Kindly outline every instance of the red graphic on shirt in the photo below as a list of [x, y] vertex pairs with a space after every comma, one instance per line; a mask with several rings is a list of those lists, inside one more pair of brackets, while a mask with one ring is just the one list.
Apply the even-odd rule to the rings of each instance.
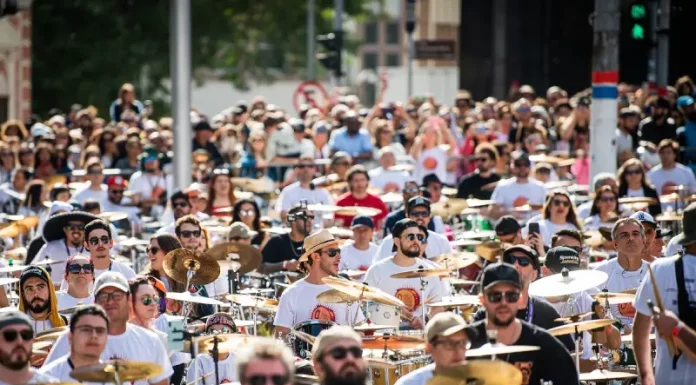
[[232, 383], [233, 382], [229, 379], [224, 379], [220, 381], [220, 384]]
[[432, 157], [426, 157], [423, 162], [423, 165], [425, 169], [432, 170], [436, 168], [438, 164], [438, 160]]
[[528, 199], [526, 197], [520, 196], [521, 197], [517, 197], [513, 202], [513, 207], [519, 207], [524, 205], [528, 203]]
[[385, 193], [394, 192], [398, 192], [400, 189], [398, 184], [396, 183], [391, 182], [386, 184], [385, 185], [383, 189]]
[[664, 183], [661, 189], [661, 195], [666, 195], [674, 192], [676, 192], [672, 190], [672, 191], [669, 190], [670, 188], [678, 186], [679, 185], [674, 182], [670, 182], [672, 181]]
[[314, 309], [311, 314], [311, 319], [326, 321], [330, 321], [335, 322], [336, 318], [335, 312], [331, 309], [322, 305], [317, 305]]
[[410, 309], [415, 309], [420, 306], [421, 300], [419, 293], [415, 289], [411, 288], [402, 288], [397, 290], [395, 296], [400, 300]]
[[635, 307], [630, 303], [622, 303], [617, 305], [619, 314], [622, 316], [627, 317], [635, 317], [636, 311]]
[[522, 375], [522, 385], [528, 385], [531, 377], [532, 372], [533, 362], [529, 361], [530, 362], [515, 362], [514, 365], [521, 371]]

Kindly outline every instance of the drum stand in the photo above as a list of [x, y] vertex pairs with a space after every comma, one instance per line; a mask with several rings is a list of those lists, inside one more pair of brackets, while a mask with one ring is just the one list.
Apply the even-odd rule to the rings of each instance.
[[421, 286], [420, 289], [422, 313], [422, 329], [425, 336], [426, 316], [426, 306], [424, 302], [425, 302], [425, 289], [428, 284], [428, 283], [425, 279], [425, 277], [419, 277]]
[[113, 370], [114, 376], [114, 383], [117, 385], [122, 385], [122, 382], [118, 373], [119, 373], [119, 367], [120, 367], [118, 358], [114, 362], [113, 367], [114, 365], [114, 372]]
[[[215, 381], [216, 380], [215, 384], [220, 384], [219, 375], [219, 369], [218, 365], [219, 361], [218, 340], [217, 336], [213, 336], [213, 348], [210, 352], [213, 359], [214, 363]], [[197, 375], [197, 373], [194, 374]]]

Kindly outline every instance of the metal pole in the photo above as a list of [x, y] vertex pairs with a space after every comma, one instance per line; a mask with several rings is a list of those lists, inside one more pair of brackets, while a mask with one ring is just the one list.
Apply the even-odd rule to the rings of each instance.
[[408, 41], [407, 40], [408, 47], [407, 70], [407, 94], [406, 101], [413, 95], [413, 62], [415, 54], [414, 40], [413, 33], [415, 29], [415, 0], [408, 0], [406, 6], [407, 19], [405, 24]]
[[506, 81], [506, 52], [506, 38], [507, 0], [494, 0], [493, 5], [493, 21], [492, 25], [493, 47], [493, 95], [498, 98], [503, 99], [507, 96]]
[[595, 0], [594, 36], [593, 43], [592, 103], [591, 107], [590, 170], [590, 180], [595, 175], [601, 172], [615, 173], [617, 162], [616, 147], [612, 140], [604, 140], [614, 137], [617, 124], [617, 89], [618, 77], [620, 14], [619, 10], [620, 0]]
[[307, 0], [307, 80], [316, 80], [316, 70], [315, 47], [315, 0]]
[[[344, 0], [334, 0], [335, 16], [335, 21], [334, 30], [341, 33], [341, 37], [342, 39], [343, 23]], [[339, 76], [335, 76], [335, 86], [340, 87], [342, 83], [342, 76], [338, 75]], [[342, 72], [345, 67], [343, 61], [344, 63], [344, 57], [342, 51], [340, 57], [341, 65], [340, 65]], [[343, 42], [341, 45], [341, 52], [343, 49]]]
[[657, 42], [657, 33], [658, 7], [657, 0], [652, 0], [649, 5], [650, 26], [651, 30], [650, 39], [650, 47], [648, 61], [647, 80], [652, 86], [655, 81], [656, 83], [656, 73], [657, 69], [656, 65], [657, 59], [657, 50], [656, 46]]
[[657, 79], [658, 86], [663, 87], [668, 86], [669, 68], [669, 36], [671, 12], [670, 13], [671, 1], [669, 0], [660, 0], [660, 13], [658, 19], [657, 46]]
[[172, 84], [172, 115], [174, 122], [174, 145], [175, 149], [174, 164], [175, 185], [183, 189], [190, 185], [192, 177], [192, 163], [190, 155], [192, 151], [192, 131], [190, 118], [191, 98], [190, 92], [191, 76], [191, 25], [190, 0], [170, 0], [171, 17], [170, 22], [170, 64]]

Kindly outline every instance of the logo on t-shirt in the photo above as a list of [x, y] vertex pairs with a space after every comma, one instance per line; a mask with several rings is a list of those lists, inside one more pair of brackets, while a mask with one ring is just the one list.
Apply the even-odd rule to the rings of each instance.
[[321, 305], [317, 305], [314, 309], [311, 314], [311, 319], [326, 321], [330, 321], [335, 322], [336, 318], [335, 312], [331, 309], [325, 306]]
[[619, 314], [622, 316], [627, 317], [635, 317], [636, 311], [635, 307], [630, 303], [622, 303], [617, 305]]
[[514, 365], [521, 371], [522, 375], [522, 385], [528, 385], [531, 377], [533, 362], [529, 361], [527, 362], [515, 362]]
[[392, 192], [398, 192], [400, 189], [398, 184], [393, 182], [391, 182], [386, 184], [385, 184], [383, 189], [385, 193]]
[[666, 195], [674, 192], [676, 191], [672, 190], [670, 192], [670, 188], [677, 186], [678, 186], [678, 184], [674, 182], [669, 181], [669, 182], [664, 183], [661, 189], [661, 195]]
[[226, 379], [221, 380], [220, 383], [221, 384], [233, 383], [232, 382], [231, 380], [226, 378]]
[[416, 309], [420, 304], [421, 299], [419, 293], [415, 289], [411, 288], [401, 288], [396, 291], [395, 297], [402, 301], [410, 309]]
[[528, 199], [527, 198], [523, 196], [518, 196], [513, 202], [513, 207], [519, 207], [524, 205], [528, 203]]
[[423, 165], [425, 169], [432, 170], [436, 168], [438, 164], [438, 160], [433, 157], [426, 157], [423, 162]]

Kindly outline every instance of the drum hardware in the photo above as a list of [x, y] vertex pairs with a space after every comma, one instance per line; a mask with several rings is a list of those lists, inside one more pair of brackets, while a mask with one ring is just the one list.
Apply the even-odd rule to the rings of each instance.
[[615, 320], [609, 319], [599, 319], [593, 320], [576, 322], [553, 328], [549, 329], [548, 332], [552, 335], [557, 336], [569, 334], [573, 334], [575, 345], [575, 357], [576, 371], [580, 372], [579, 362], [580, 358], [579, 346], [582, 339], [582, 334], [581, 332], [603, 327], [613, 324]]
[[472, 383], [490, 385], [521, 385], [523, 380], [522, 372], [516, 366], [501, 360], [477, 360], [473, 361], [467, 361], [463, 363], [452, 367], [442, 368], [436, 368], [433, 378], [426, 383], [429, 385], [447, 385], [463, 383]]
[[111, 360], [98, 364], [85, 366], [77, 368], [70, 372], [70, 376], [78, 381], [107, 383], [111, 382], [120, 385], [126, 382], [150, 379], [162, 373], [163, 368], [158, 365], [147, 362], [139, 362], [120, 360]]

